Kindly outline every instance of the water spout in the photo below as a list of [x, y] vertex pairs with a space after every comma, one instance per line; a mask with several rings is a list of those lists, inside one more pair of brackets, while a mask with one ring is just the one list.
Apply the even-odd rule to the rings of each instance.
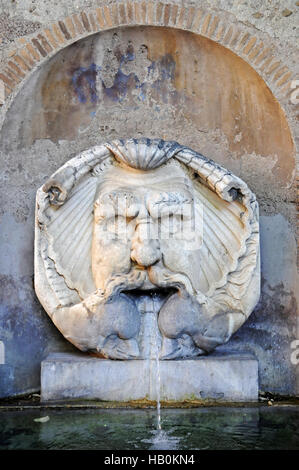
[[161, 383], [160, 376], [160, 363], [159, 359], [160, 351], [160, 334], [158, 324], [158, 314], [160, 309], [160, 305], [156, 305], [157, 296], [154, 293], [153, 298], [153, 309], [155, 314], [155, 318], [154, 339], [155, 346], [156, 368], [156, 391], [157, 413], [157, 430], [160, 431], [161, 429], [161, 413], [160, 392]]

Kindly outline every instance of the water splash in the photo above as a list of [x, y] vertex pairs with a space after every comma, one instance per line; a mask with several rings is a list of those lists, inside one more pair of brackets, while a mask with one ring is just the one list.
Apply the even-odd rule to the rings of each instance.
[[179, 448], [180, 439], [174, 436], [171, 436], [169, 432], [159, 429], [161, 430], [154, 430], [150, 432], [153, 436], [153, 437], [149, 439], [144, 439], [140, 442], [142, 442], [150, 444], [149, 450], [175, 450]]

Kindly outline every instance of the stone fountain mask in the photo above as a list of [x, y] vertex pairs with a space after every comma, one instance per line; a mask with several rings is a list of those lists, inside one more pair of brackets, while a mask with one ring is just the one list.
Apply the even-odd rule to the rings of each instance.
[[35, 288], [40, 301], [61, 333], [80, 350], [93, 352], [102, 357], [117, 359], [141, 358], [140, 339], [142, 316], [138, 299], [158, 295], [162, 298], [157, 314], [158, 330], [162, 341], [160, 359], [169, 359], [193, 356], [210, 352], [227, 341], [249, 316], [259, 299], [260, 288], [258, 205], [254, 195], [243, 181], [204, 156], [176, 143], [142, 138], [115, 141], [91, 148], [66, 163], [37, 191], [35, 249]]

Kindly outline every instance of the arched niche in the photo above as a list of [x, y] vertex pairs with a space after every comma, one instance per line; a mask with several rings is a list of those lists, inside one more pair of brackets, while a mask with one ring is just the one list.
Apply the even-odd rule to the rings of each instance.
[[[294, 179], [295, 159], [293, 140], [283, 111], [268, 87], [255, 70], [237, 55], [216, 42], [191, 32], [165, 27], [139, 26], [111, 29], [88, 37], [70, 45], [58, 53], [31, 75], [15, 99], [7, 114], [2, 133], [7, 149], [17, 146], [28, 148], [37, 140], [48, 139], [56, 143], [63, 140], [75, 142], [80, 150], [92, 143], [119, 136], [136, 135], [159, 136], [180, 141], [206, 154], [245, 177], [244, 172], [256, 191], [267, 173], [272, 185], [279, 181], [278, 186], [289, 187]], [[256, 167], [261, 164], [261, 175], [256, 175]]]
[[[274, 216], [264, 231], [277, 229], [284, 244], [277, 243], [272, 250], [269, 244], [271, 233], [264, 237], [267, 268], [262, 264], [263, 285], [271, 284], [261, 301], [261, 306], [256, 318], [260, 323], [254, 332], [255, 315], [250, 323], [245, 324], [239, 343], [235, 340], [239, 348], [247, 347], [256, 353], [260, 360], [262, 386], [269, 390], [281, 390], [287, 393], [293, 388], [294, 375], [290, 367], [283, 364], [279, 348], [272, 354], [271, 332], [276, 335], [277, 344], [283, 344], [283, 354], [287, 358], [290, 332], [294, 331], [295, 305], [292, 285], [292, 271], [295, 266], [293, 235], [285, 222], [295, 220], [294, 187], [295, 166], [294, 147], [290, 130], [282, 108], [263, 80], [251, 66], [236, 54], [214, 41], [194, 33], [173, 28], [150, 26], [135, 26], [111, 29], [91, 35], [62, 49], [29, 75], [7, 111], [0, 138], [3, 182], [1, 186], [3, 243], [1, 249], [1, 272], [5, 285], [2, 320], [5, 327], [2, 336], [6, 346], [7, 361], [15, 367], [13, 392], [38, 387], [40, 362], [46, 351], [66, 349], [65, 341], [50, 323], [34, 295], [32, 280], [33, 264], [34, 203], [36, 190], [58, 168], [71, 157], [90, 146], [118, 137], [137, 136], [160, 137], [166, 140], [176, 140], [202, 153], [228, 168], [245, 180], [257, 196], [262, 215]], [[278, 365], [273, 375], [275, 359]]]

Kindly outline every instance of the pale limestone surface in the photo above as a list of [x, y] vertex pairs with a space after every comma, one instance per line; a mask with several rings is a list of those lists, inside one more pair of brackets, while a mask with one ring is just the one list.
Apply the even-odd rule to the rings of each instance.
[[35, 257], [35, 288], [40, 301], [61, 333], [81, 351], [89, 351], [106, 358], [129, 359], [153, 357], [159, 353], [161, 360], [195, 356], [211, 352], [219, 345], [226, 343], [234, 332], [244, 323], [257, 303], [260, 293], [259, 239], [258, 206], [254, 195], [243, 181], [204, 156], [174, 142], [142, 138], [115, 141], [86, 150], [65, 164], [37, 191]]
[[147, 399], [156, 401], [159, 393], [161, 401], [214, 400], [227, 402], [241, 402], [258, 401], [258, 363], [254, 356], [247, 354], [212, 356], [202, 357], [185, 360], [167, 361], [160, 361], [160, 384], [157, 373], [157, 362], [153, 360], [114, 361], [94, 358], [79, 354], [56, 353], [51, 355], [42, 362], [41, 377], [41, 401], [80, 399], [97, 399], [107, 401], [126, 401]]

